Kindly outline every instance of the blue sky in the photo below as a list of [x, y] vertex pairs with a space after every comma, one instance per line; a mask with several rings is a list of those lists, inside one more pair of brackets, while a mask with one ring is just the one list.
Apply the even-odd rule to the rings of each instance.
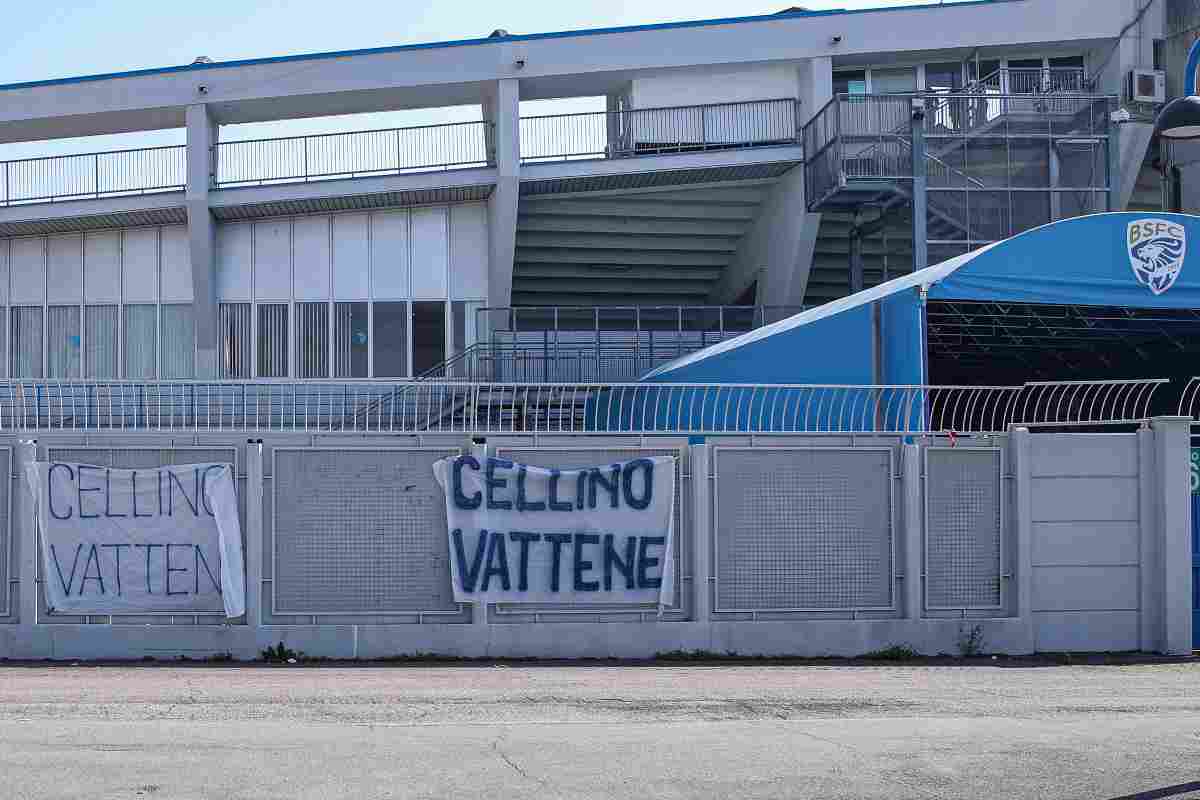
[[[796, 4], [815, 9], [913, 5], [917, 0], [661, 0], [652, 3], [617, 0], [530, 0], [505, 4], [492, 0], [246, 0], [47, 0], [5, 3], [6, 46], [0, 51], [0, 84], [189, 63], [198, 55], [224, 60], [480, 37], [502, 27], [515, 34], [768, 13]], [[0, 159], [181, 142], [180, 132], [160, 132], [129, 137], [95, 137], [89, 141], [47, 142], [0, 146]], [[420, 114], [380, 117], [371, 124], [419, 124], [426, 121]], [[224, 138], [244, 138], [273, 134], [272, 126], [246, 126]], [[299, 133], [333, 130], [342, 125], [314, 122]]]

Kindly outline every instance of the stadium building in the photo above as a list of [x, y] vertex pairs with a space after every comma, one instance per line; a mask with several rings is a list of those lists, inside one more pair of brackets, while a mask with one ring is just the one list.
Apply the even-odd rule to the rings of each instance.
[[[1169, 0], [969, 0], [864, 11], [783, 10], [769, 15], [548, 33], [494, 32], [476, 39], [177, 66], [0, 85], [0, 181], [0, 459], [9, 473], [0, 514], [0, 658], [231, 652], [244, 658], [279, 640], [314, 654], [362, 657], [426, 651], [471, 655], [648, 655], [668, 649], [850, 655], [904, 641], [926, 652], [951, 651], [974, 627], [994, 651], [1190, 649], [1194, 574], [1187, 456], [1196, 399], [1200, 227], [1190, 215], [1193, 161], [1153, 136], [1156, 113], [1176, 93], [1192, 12]], [[450, 591], [445, 517], [431, 464], [466, 453], [565, 469], [645, 456], [675, 456], [673, 601], [665, 606], [456, 602]], [[136, 469], [207, 462], [233, 465], [245, 551], [245, 616], [229, 625], [219, 611], [73, 613], [48, 607], [42, 588], [52, 575], [24, 475], [35, 460]]]

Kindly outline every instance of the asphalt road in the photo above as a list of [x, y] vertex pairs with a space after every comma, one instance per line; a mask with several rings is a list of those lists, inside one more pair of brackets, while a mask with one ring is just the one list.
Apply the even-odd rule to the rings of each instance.
[[1163, 790], [1143, 797], [1198, 798], [1200, 777], [1200, 663], [1118, 666], [967, 667], [761, 666], [135, 667], [0, 667], [0, 798], [52, 798], [437, 798], [1106, 798]]

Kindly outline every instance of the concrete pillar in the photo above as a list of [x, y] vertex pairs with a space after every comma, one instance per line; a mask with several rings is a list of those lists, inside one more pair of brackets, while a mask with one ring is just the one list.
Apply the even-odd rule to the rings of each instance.
[[1159, 417], [1152, 420], [1151, 426], [1154, 432], [1157, 535], [1161, 544], [1161, 555], [1155, 575], [1149, 577], [1162, 585], [1163, 637], [1158, 649], [1167, 654], [1190, 654], [1192, 650], [1192, 583], [1190, 465], [1190, 447], [1191, 419], [1187, 417]]
[[798, 70], [799, 80], [800, 120], [802, 124], [806, 123], [832, 99], [833, 93], [832, 71], [832, 57], [816, 57], [801, 62]]
[[260, 440], [248, 440], [246, 448], [246, 520], [245, 543], [246, 626], [253, 630], [263, 625], [261, 605], [263, 564], [263, 520], [264, 480], [263, 445]]
[[488, 201], [489, 267], [488, 304], [494, 307], [505, 307], [511, 305], [512, 281], [519, 189], [520, 154], [519, 111], [519, 81], [515, 79], [500, 79], [490, 86], [484, 99], [484, 118], [494, 126], [491, 139], [493, 144], [492, 151], [497, 173], [496, 185]]
[[211, 378], [216, 376], [218, 345], [216, 314], [215, 245], [215, 224], [209, 208], [209, 193], [213, 178], [213, 150], [218, 138], [217, 123], [211, 118], [207, 105], [199, 104], [186, 107], [187, 158], [186, 198], [197, 354], [196, 378]]
[[[20, 563], [15, 564], [18, 581], [18, 627], [22, 635], [18, 638], [25, 648], [32, 648], [36, 622], [39, 593], [43, 590], [37, 582], [38, 539], [35, 524], [34, 497], [27, 483], [26, 468], [36, 460], [37, 440], [20, 441], [13, 451], [14, 471], [18, 478], [17, 484], [19, 488], [11, 499], [15, 501], [13, 510], [11, 536], [18, 537], [19, 544], [17, 548]], [[29, 656], [28, 650], [24, 655]]]
[[1036, 649], [1036, 636], [1032, 605], [1033, 553], [1031, 433], [1028, 428], [1010, 428], [1010, 456], [1014, 481], [1014, 519], [1010, 528], [1015, 539], [1014, 567], [1007, 589], [1016, 593], [1015, 601], [1010, 604], [1011, 611], [1021, 622], [1025, 630], [1030, 652]]
[[1137, 431], [1138, 448], [1139, 512], [1140, 523], [1138, 540], [1139, 550], [1140, 591], [1139, 596], [1139, 649], [1145, 652], [1153, 652], [1159, 649], [1159, 643], [1163, 638], [1163, 620], [1162, 587], [1157, 578], [1162, 560], [1162, 537], [1158, 535], [1157, 510], [1159, 488], [1156, 477], [1155, 433], [1150, 428]]
[[904, 522], [904, 548], [902, 557], [904, 561], [903, 604], [905, 618], [916, 620], [922, 617], [924, 609], [923, 574], [924, 568], [923, 545], [923, 510], [921, 486], [921, 450], [917, 444], [905, 444], [902, 449], [901, 477], [902, 493], [902, 510]]
[[[692, 573], [693, 610], [692, 621], [709, 624], [713, 606], [712, 553], [715, 546], [715, 533], [711, 510], [711, 493], [712, 489], [710, 451], [706, 443], [689, 445], [690, 470], [692, 486], [692, 507], [690, 511], [693, 556]], [[686, 535], [687, 531], [676, 531], [677, 538]]]

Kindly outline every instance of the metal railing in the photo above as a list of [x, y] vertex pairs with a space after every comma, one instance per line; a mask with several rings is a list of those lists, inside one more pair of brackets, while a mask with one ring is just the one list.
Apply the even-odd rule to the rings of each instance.
[[215, 185], [219, 187], [284, 182], [297, 182], [486, 166], [492, 162], [492, 123], [477, 121], [469, 122], [279, 138], [221, 142], [213, 148]]
[[1003, 432], [1013, 425], [1036, 427], [1092, 426], [1140, 423], [1149, 417], [1151, 400], [1165, 380], [1028, 383], [1021, 386], [900, 386], [593, 383], [300, 382], [63, 382], [49, 381], [0, 383], [0, 430], [13, 432], [147, 430], [188, 431], [267, 431], [495, 434], [515, 432], [568, 433], [726, 433], [753, 432], [874, 433]]
[[1053, 68], [1001, 68], [969, 85], [965, 91], [1006, 94], [1063, 93], [1091, 93], [1094, 89], [1094, 81], [1087, 78], [1084, 68], [1069, 67]]
[[159, 147], [109, 151], [72, 155], [40, 157], [0, 162], [0, 206], [117, 196], [184, 189], [186, 182], [186, 146], [179, 145]]
[[804, 306], [550, 306], [486, 307], [475, 310], [475, 330], [484, 338], [417, 378], [477, 381], [609, 381], [636, 380], [650, 370], [673, 359], [799, 313]]
[[[922, 99], [925, 106], [926, 172], [931, 188], [960, 188], [966, 190], [1048, 190], [1104, 192], [1108, 189], [1107, 159], [1098, 159], [1105, 168], [1092, 171], [1092, 186], [1050, 185], [1048, 161], [1044, 188], [1030, 183], [1024, 175], [1015, 180], [1008, 146], [994, 146], [1007, 139], [1027, 141], [1037, 139], [1066, 140], [1098, 150], [1109, 146], [1109, 114], [1115, 99], [1107, 96], [1071, 95], [988, 95], [979, 93], [948, 95], [837, 95], [804, 126], [802, 133], [806, 157], [805, 177], [810, 209], [817, 209], [837, 196], [850, 181], [893, 184], [913, 178], [911, 123], [913, 99]], [[1001, 175], [995, 172], [1000, 154], [1005, 160]], [[973, 141], [977, 152], [963, 153]]]
[[798, 103], [793, 99], [768, 99], [732, 103], [521, 117], [520, 122], [521, 159], [525, 162], [624, 157], [797, 144], [799, 139]]

